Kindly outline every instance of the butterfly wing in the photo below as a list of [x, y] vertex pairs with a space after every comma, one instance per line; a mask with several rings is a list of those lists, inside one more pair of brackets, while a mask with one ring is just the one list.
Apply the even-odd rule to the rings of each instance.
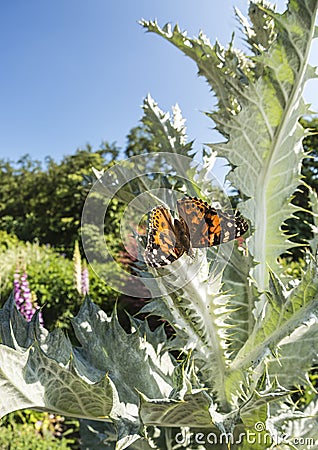
[[200, 248], [213, 246], [230, 241], [239, 237], [247, 231], [248, 227], [247, 223], [238, 212], [233, 215], [214, 208], [202, 200], [194, 197], [180, 199], [177, 203], [179, 213], [186, 223], [189, 229], [191, 245], [195, 248]]
[[209, 231], [209, 246], [217, 245], [228, 242], [237, 238], [243, 235], [247, 231], [248, 227], [246, 220], [242, 217], [237, 210], [234, 215], [211, 207], [209, 211], [207, 211], [205, 218], [208, 225]]
[[189, 230], [191, 244], [193, 248], [205, 247], [209, 247], [209, 227], [210, 223], [207, 223], [206, 218], [207, 213], [211, 207], [205, 202], [195, 197], [187, 197], [182, 199], [177, 202], [178, 213], [186, 223]]
[[148, 237], [144, 257], [146, 263], [153, 267], [160, 267], [172, 263], [182, 255], [185, 250], [180, 244], [174, 228], [173, 219], [169, 211], [165, 208], [161, 206], [158, 206], [151, 211], [150, 215]]

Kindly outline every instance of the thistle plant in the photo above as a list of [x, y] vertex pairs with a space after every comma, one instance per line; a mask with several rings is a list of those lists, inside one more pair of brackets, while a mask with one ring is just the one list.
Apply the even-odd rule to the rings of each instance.
[[[315, 29], [318, 0], [290, 0], [286, 11], [280, 15], [265, 1], [250, 1], [249, 20], [236, 11], [249, 51], [249, 56], [234, 48], [233, 41], [226, 49], [216, 42], [213, 46], [203, 32], [196, 38], [190, 38], [176, 26], [161, 27], [154, 21], [141, 21], [147, 31], [160, 35], [193, 59], [218, 99], [216, 109], [208, 114], [226, 141], [209, 145], [199, 166], [193, 157], [192, 142], [187, 141], [184, 124], [179, 110], [175, 109], [172, 117], [162, 111], [149, 95], [145, 101], [143, 120], [159, 152], [148, 156], [142, 169], [149, 177], [130, 177], [141, 170], [140, 158], [132, 158], [99, 177], [97, 184], [103, 187], [105, 196], [114, 191], [120, 200], [133, 203], [138, 211], [144, 204], [169, 204], [177, 193], [195, 195], [213, 202], [211, 169], [217, 156], [226, 157], [231, 168], [227, 179], [242, 196], [238, 208], [251, 226], [244, 243], [227, 243], [218, 248], [198, 249], [192, 259], [185, 254], [177, 261], [158, 270], [140, 266], [136, 269], [152, 296], [142, 312], [160, 317], [172, 326], [175, 334], [169, 339], [162, 326], [151, 332], [146, 322], [131, 317], [131, 332], [127, 333], [119, 324], [115, 311], [110, 318], [87, 298], [72, 323], [80, 346], [75, 348], [59, 329], [51, 333], [39, 327], [36, 320], [26, 322], [14, 307], [13, 297], [5, 304], [0, 314], [2, 344], [0, 348], [1, 383], [0, 412], [4, 415], [14, 410], [28, 407], [86, 419], [81, 425], [86, 448], [111, 449], [206, 449], [295, 448], [317, 448], [317, 395], [310, 376], [317, 364], [318, 304], [317, 224], [313, 224], [313, 239], [308, 244], [302, 276], [296, 283], [279, 263], [279, 257], [295, 245], [282, 230], [284, 222], [298, 211], [291, 202], [295, 191], [302, 183], [300, 168], [305, 155], [301, 141], [308, 132], [299, 123], [300, 117], [311, 113], [301, 96], [305, 83], [315, 73], [308, 63], [308, 56]], [[163, 177], [158, 177], [154, 168], [166, 161], [174, 167]], [[318, 199], [311, 193], [311, 206], [314, 222], [318, 216]], [[299, 403], [300, 389], [314, 392]], [[83, 222], [95, 219], [88, 208]], [[166, 194], [159, 199], [160, 188], [168, 186]], [[91, 200], [98, 202], [98, 196], [94, 190]], [[95, 239], [101, 247], [105, 238]], [[180, 164], [190, 158], [193, 164]], [[143, 188], [148, 193], [139, 198]]]

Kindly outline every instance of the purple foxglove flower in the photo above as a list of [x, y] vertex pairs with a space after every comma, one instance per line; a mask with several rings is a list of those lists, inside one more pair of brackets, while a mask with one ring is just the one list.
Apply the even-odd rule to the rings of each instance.
[[83, 295], [85, 295], [89, 293], [89, 273], [87, 267], [84, 267], [81, 274], [81, 291]]
[[21, 296], [20, 279], [20, 275], [17, 270], [14, 274], [14, 297], [16, 304], [18, 308], [19, 309], [23, 302], [23, 300]]
[[[27, 321], [30, 321], [37, 309], [36, 300], [32, 294], [30, 289], [26, 271], [21, 275], [17, 269], [14, 275], [14, 297], [16, 304], [17, 308]], [[40, 310], [39, 315], [39, 320], [41, 325], [43, 325], [43, 320], [42, 313]]]

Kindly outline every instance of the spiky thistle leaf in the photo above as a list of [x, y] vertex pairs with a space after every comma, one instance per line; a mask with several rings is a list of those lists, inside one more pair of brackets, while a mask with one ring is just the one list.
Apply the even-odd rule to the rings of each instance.
[[245, 216], [249, 218], [255, 228], [255, 232], [249, 243], [249, 248], [258, 264], [253, 271], [259, 289], [262, 290], [268, 286], [268, 273], [266, 264], [274, 267], [277, 257], [292, 245], [280, 231], [282, 223], [296, 211], [290, 204], [292, 193], [300, 183], [300, 166], [304, 154], [301, 147], [303, 131], [298, 122], [299, 118], [309, 112], [301, 96], [305, 82], [314, 75], [314, 71], [308, 64], [308, 56], [312, 39], [314, 35], [317, 6], [316, 0], [290, 0], [288, 11], [281, 15], [274, 12], [269, 6], [259, 2], [251, 2], [249, 12], [252, 23], [251, 27], [244, 21], [246, 38], [255, 56], [251, 58], [234, 49], [232, 44], [226, 50], [217, 43], [213, 46], [201, 32], [198, 38], [190, 38], [177, 27], [172, 28], [168, 25], [161, 29], [156, 22], [143, 21], [142, 25], [149, 31], [157, 33], [174, 44], [197, 63], [200, 75], [205, 77], [218, 98], [218, 109], [210, 115], [220, 132], [229, 139], [226, 143], [214, 144], [213, 148], [230, 162], [232, 170], [228, 178], [235, 188], [250, 199], [239, 206]]

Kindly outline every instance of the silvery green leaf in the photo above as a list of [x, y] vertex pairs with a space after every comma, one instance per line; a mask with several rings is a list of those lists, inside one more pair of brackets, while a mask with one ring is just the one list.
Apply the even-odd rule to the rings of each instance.
[[[268, 293], [270, 299], [263, 320], [250, 336], [234, 360], [231, 369], [233, 376], [237, 373], [246, 373], [246, 380], [253, 380], [265, 361], [268, 375], [281, 381], [282, 386], [289, 388], [298, 383], [317, 360], [317, 339], [318, 297], [318, 275], [317, 262], [312, 259], [302, 279], [297, 286], [288, 291], [278, 281], [274, 274], [271, 274], [274, 289]], [[297, 371], [291, 369], [296, 365]], [[294, 353], [298, 349], [300, 353]]]
[[250, 198], [240, 205], [240, 210], [250, 221], [255, 230], [249, 242], [249, 249], [258, 264], [252, 272], [260, 291], [268, 287], [268, 275], [267, 264], [274, 268], [277, 257], [292, 245], [281, 231], [282, 224], [298, 210], [290, 204], [291, 197], [297, 186], [301, 184], [300, 173], [301, 162], [304, 155], [301, 144], [304, 132], [298, 121], [301, 116], [309, 112], [301, 96], [306, 81], [315, 76], [314, 71], [308, 64], [308, 57], [312, 40], [315, 32], [315, 21], [317, 6], [316, 0], [291, 0], [287, 14], [276, 14], [269, 5], [252, 2], [249, 10], [252, 27], [245, 19], [244, 24], [247, 41], [256, 55], [250, 59], [234, 47], [232, 42], [226, 50], [217, 42], [213, 46], [202, 32], [198, 38], [191, 38], [177, 27], [160, 28], [156, 22], [142, 20], [142, 25], [150, 31], [162, 36], [180, 49], [198, 65], [200, 75], [204, 76], [218, 99], [218, 109], [210, 115], [219, 130], [228, 141], [213, 145], [219, 156], [225, 157], [233, 168], [227, 179], [244, 195]]

